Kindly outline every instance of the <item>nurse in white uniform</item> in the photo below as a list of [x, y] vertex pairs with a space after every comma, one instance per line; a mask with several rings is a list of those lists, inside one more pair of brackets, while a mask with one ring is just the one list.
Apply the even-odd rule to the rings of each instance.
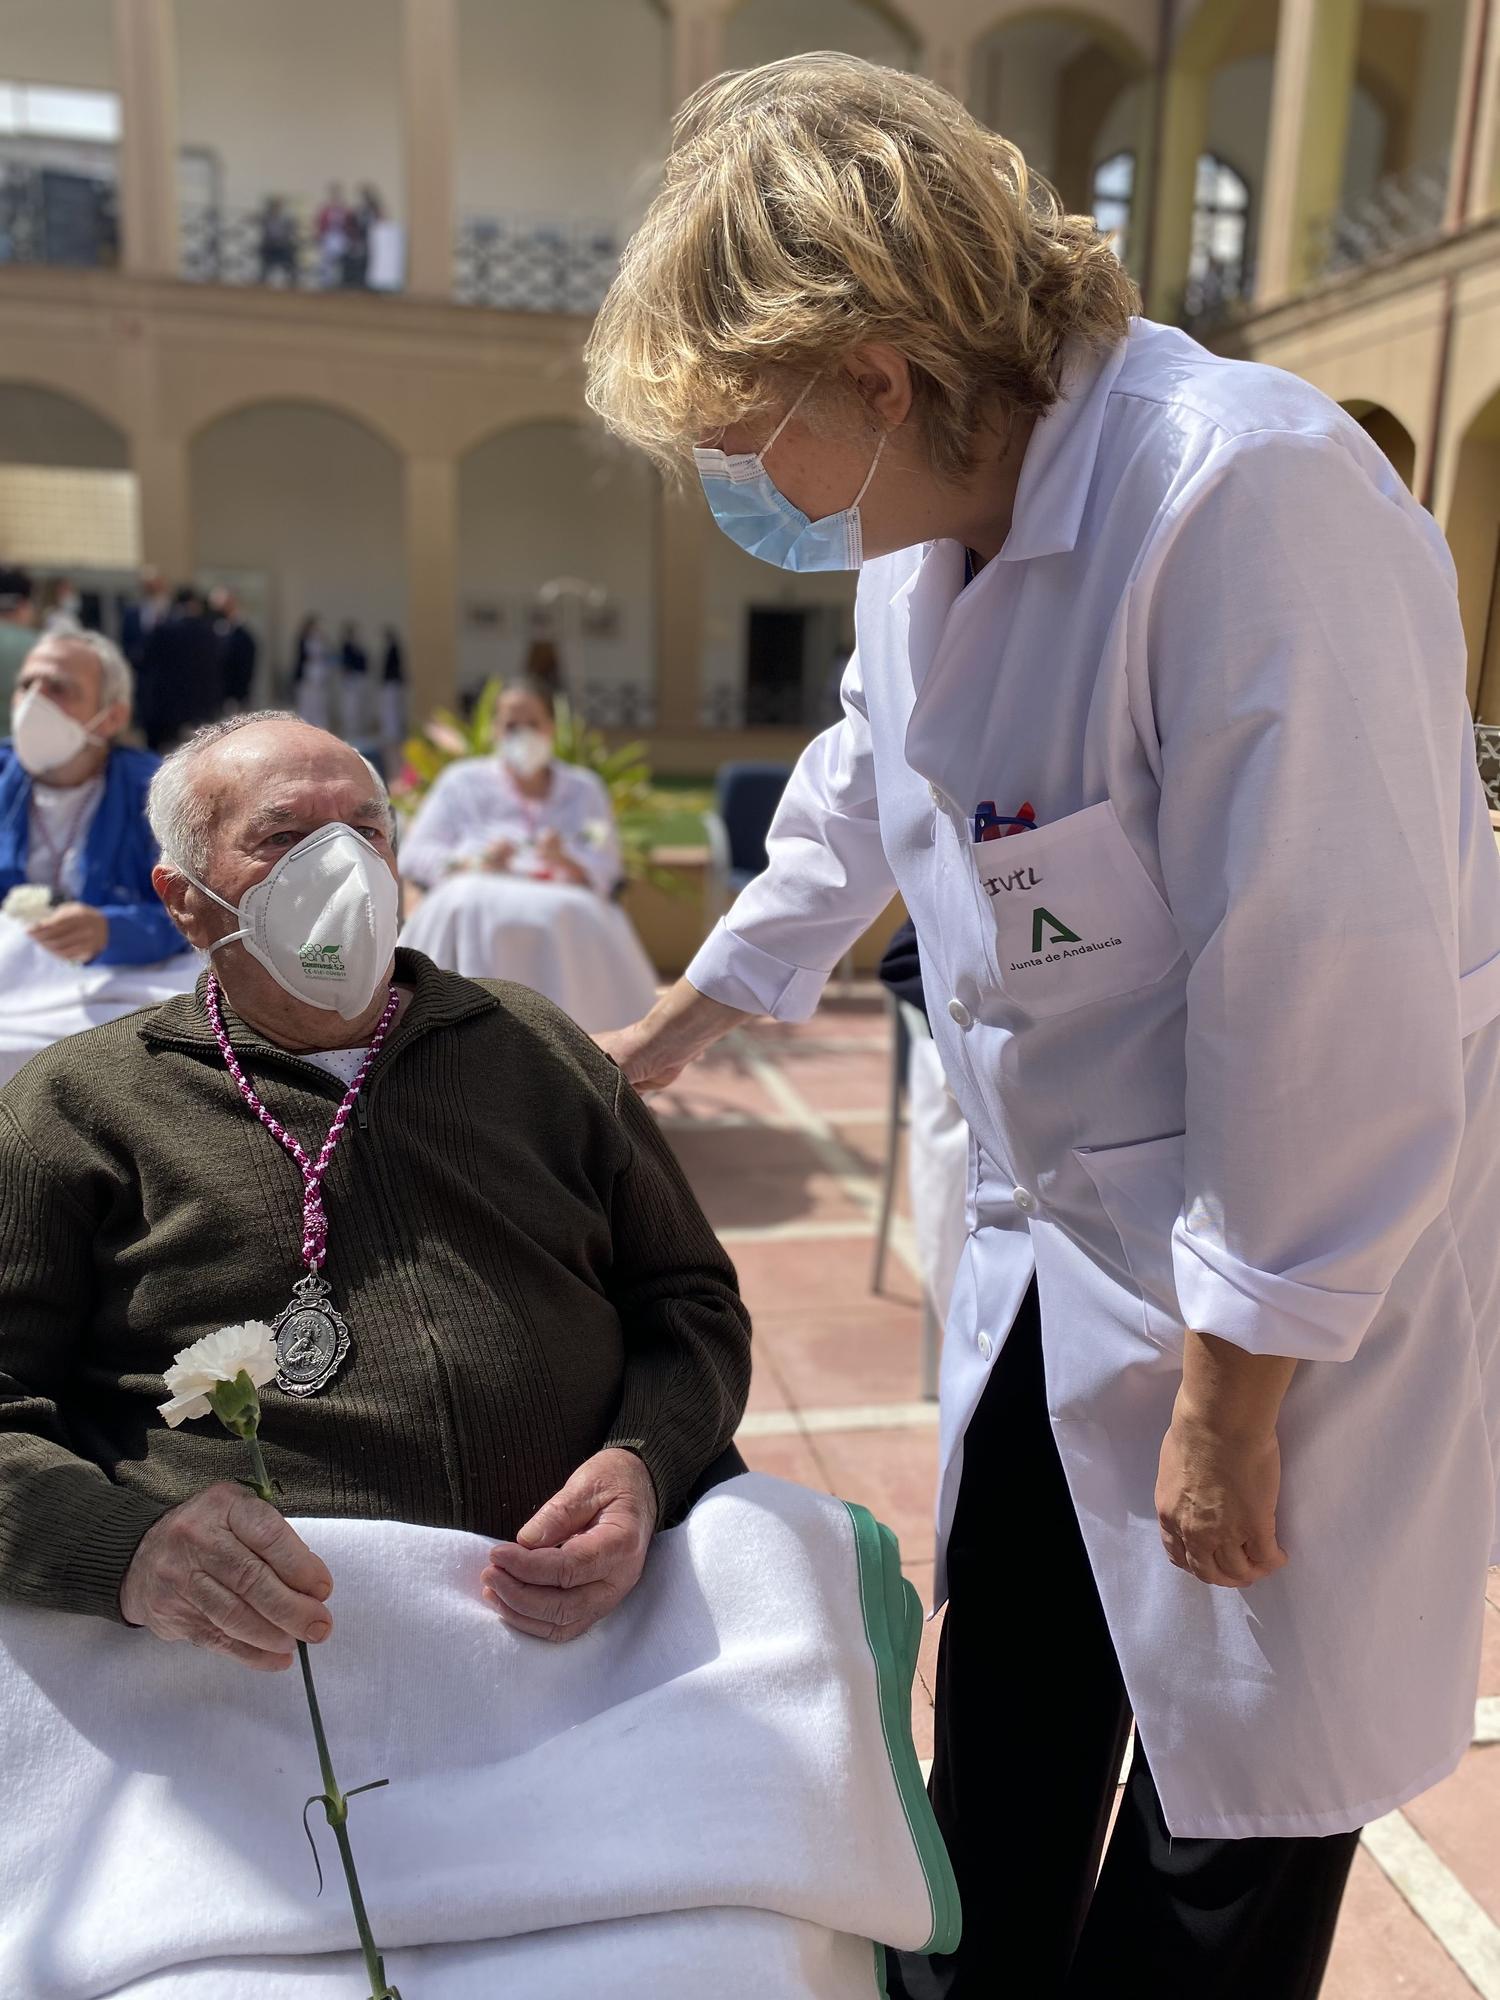
[[[684, 111], [662, 193], [630, 249], [591, 343], [591, 398], [616, 429], [666, 460], [694, 450], [714, 515], [739, 544], [787, 568], [862, 567], [844, 719], [804, 753], [768, 842], [769, 862], [664, 1001], [610, 1044], [636, 1080], [661, 1083], [747, 1013], [807, 1019], [830, 971], [897, 888], [915, 918], [940, 1054], [977, 1144], [969, 1227], [944, 1353], [939, 1593], [948, 1593], [933, 1792], [965, 1896], [965, 1944], [935, 1971], [893, 1963], [892, 1994], [1163, 1995], [1298, 2000], [1317, 1992], [1357, 1829], [1451, 1771], [1470, 1739], [1500, 1434], [1500, 871], [1475, 768], [1452, 567], [1441, 535], [1358, 425], [1307, 385], [1273, 370], [1225, 361], [1136, 314], [1132, 287], [1085, 219], [1066, 217], [1013, 150], [925, 81], [822, 55], [721, 81]], [[1139, 1754], [1095, 1889], [1123, 1730], [1134, 1715]]]

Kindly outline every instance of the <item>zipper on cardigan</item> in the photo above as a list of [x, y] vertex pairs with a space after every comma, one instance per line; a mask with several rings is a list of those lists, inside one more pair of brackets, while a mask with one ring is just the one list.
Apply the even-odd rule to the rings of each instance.
[[369, 1126], [368, 1112], [365, 1092], [362, 1091], [355, 1102], [355, 1113], [358, 1130], [367, 1131]]

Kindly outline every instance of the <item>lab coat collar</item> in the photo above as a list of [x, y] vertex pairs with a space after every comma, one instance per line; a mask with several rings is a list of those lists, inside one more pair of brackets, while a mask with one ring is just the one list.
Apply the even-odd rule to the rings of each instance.
[[996, 560], [1013, 563], [1070, 551], [1076, 546], [1097, 457], [1110, 394], [1123, 367], [1129, 346], [1128, 338], [1103, 351], [1074, 338], [1065, 347], [1059, 400], [1038, 422], [1027, 445], [1016, 497], [1012, 527]]

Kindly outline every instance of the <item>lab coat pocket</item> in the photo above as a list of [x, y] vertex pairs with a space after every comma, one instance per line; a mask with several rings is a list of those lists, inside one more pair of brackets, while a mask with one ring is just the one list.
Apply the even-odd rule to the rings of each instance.
[[1173, 1265], [1173, 1231], [1181, 1212], [1184, 1189], [1184, 1135], [1178, 1134], [1122, 1146], [1075, 1149], [1075, 1157], [1086, 1173], [1117, 1236], [1128, 1276], [1140, 1296], [1143, 1332], [1154, 1345], [1173, 1353], [1181, 1353], [1185, 1331], [1177, 1298]]
[[970, 843], [979, 883], [995, 922], [998, 980], [1007, 998], [1034, 1015], [1055, 1015], [1149, 985], [1161, 978], [1181, 955], [1182, 948], [1171, 913], [1120, 824], [1112, 803], [1108, 799], [1046, 827], [1015, 837]]

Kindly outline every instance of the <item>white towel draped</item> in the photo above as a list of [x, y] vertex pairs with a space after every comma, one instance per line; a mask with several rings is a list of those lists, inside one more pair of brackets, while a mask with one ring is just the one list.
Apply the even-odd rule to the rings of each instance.
[[[488, 1544], [478, 1536], [412, 1526], [316, 1520], [297, 1525], [335, 1574], [335, 1633], [313, 1656], [336, 1769], [346, 1789], [385, 1776], [391, 1787], [353, 1802], [351, 1832], [376, 1936], [406, 2000], [568, 2000], [722, 2000], [776, 1993], [780, 2000], [865, 2000], [882, 1991], [872, 1939], [908, 1948], [952, 1948], [957, 1892], [920, 1781], [908, 1721], [920, 1613], [890, 1536], [861, 1509], [755, 1473], [713, 1490], [683, 1525], [657, 1538], [642, 1582], [620, 1610], [580, 1641], [556, 1648], [510, 1633], [478, 1595]], [[366, 1991], [331, 1837], [313, 1812], [329, 1884], [320, 1900], [298, 1819], [318, 1773], [298, 1676], [258, 1676], [207, 1653], [90, 1620], [12, 1608], [0, 1615], [0, 1711], [5, 1723], [8, 1809], [0, 1825], [0, 1992], [41, 2000], [337, 2000]]]

